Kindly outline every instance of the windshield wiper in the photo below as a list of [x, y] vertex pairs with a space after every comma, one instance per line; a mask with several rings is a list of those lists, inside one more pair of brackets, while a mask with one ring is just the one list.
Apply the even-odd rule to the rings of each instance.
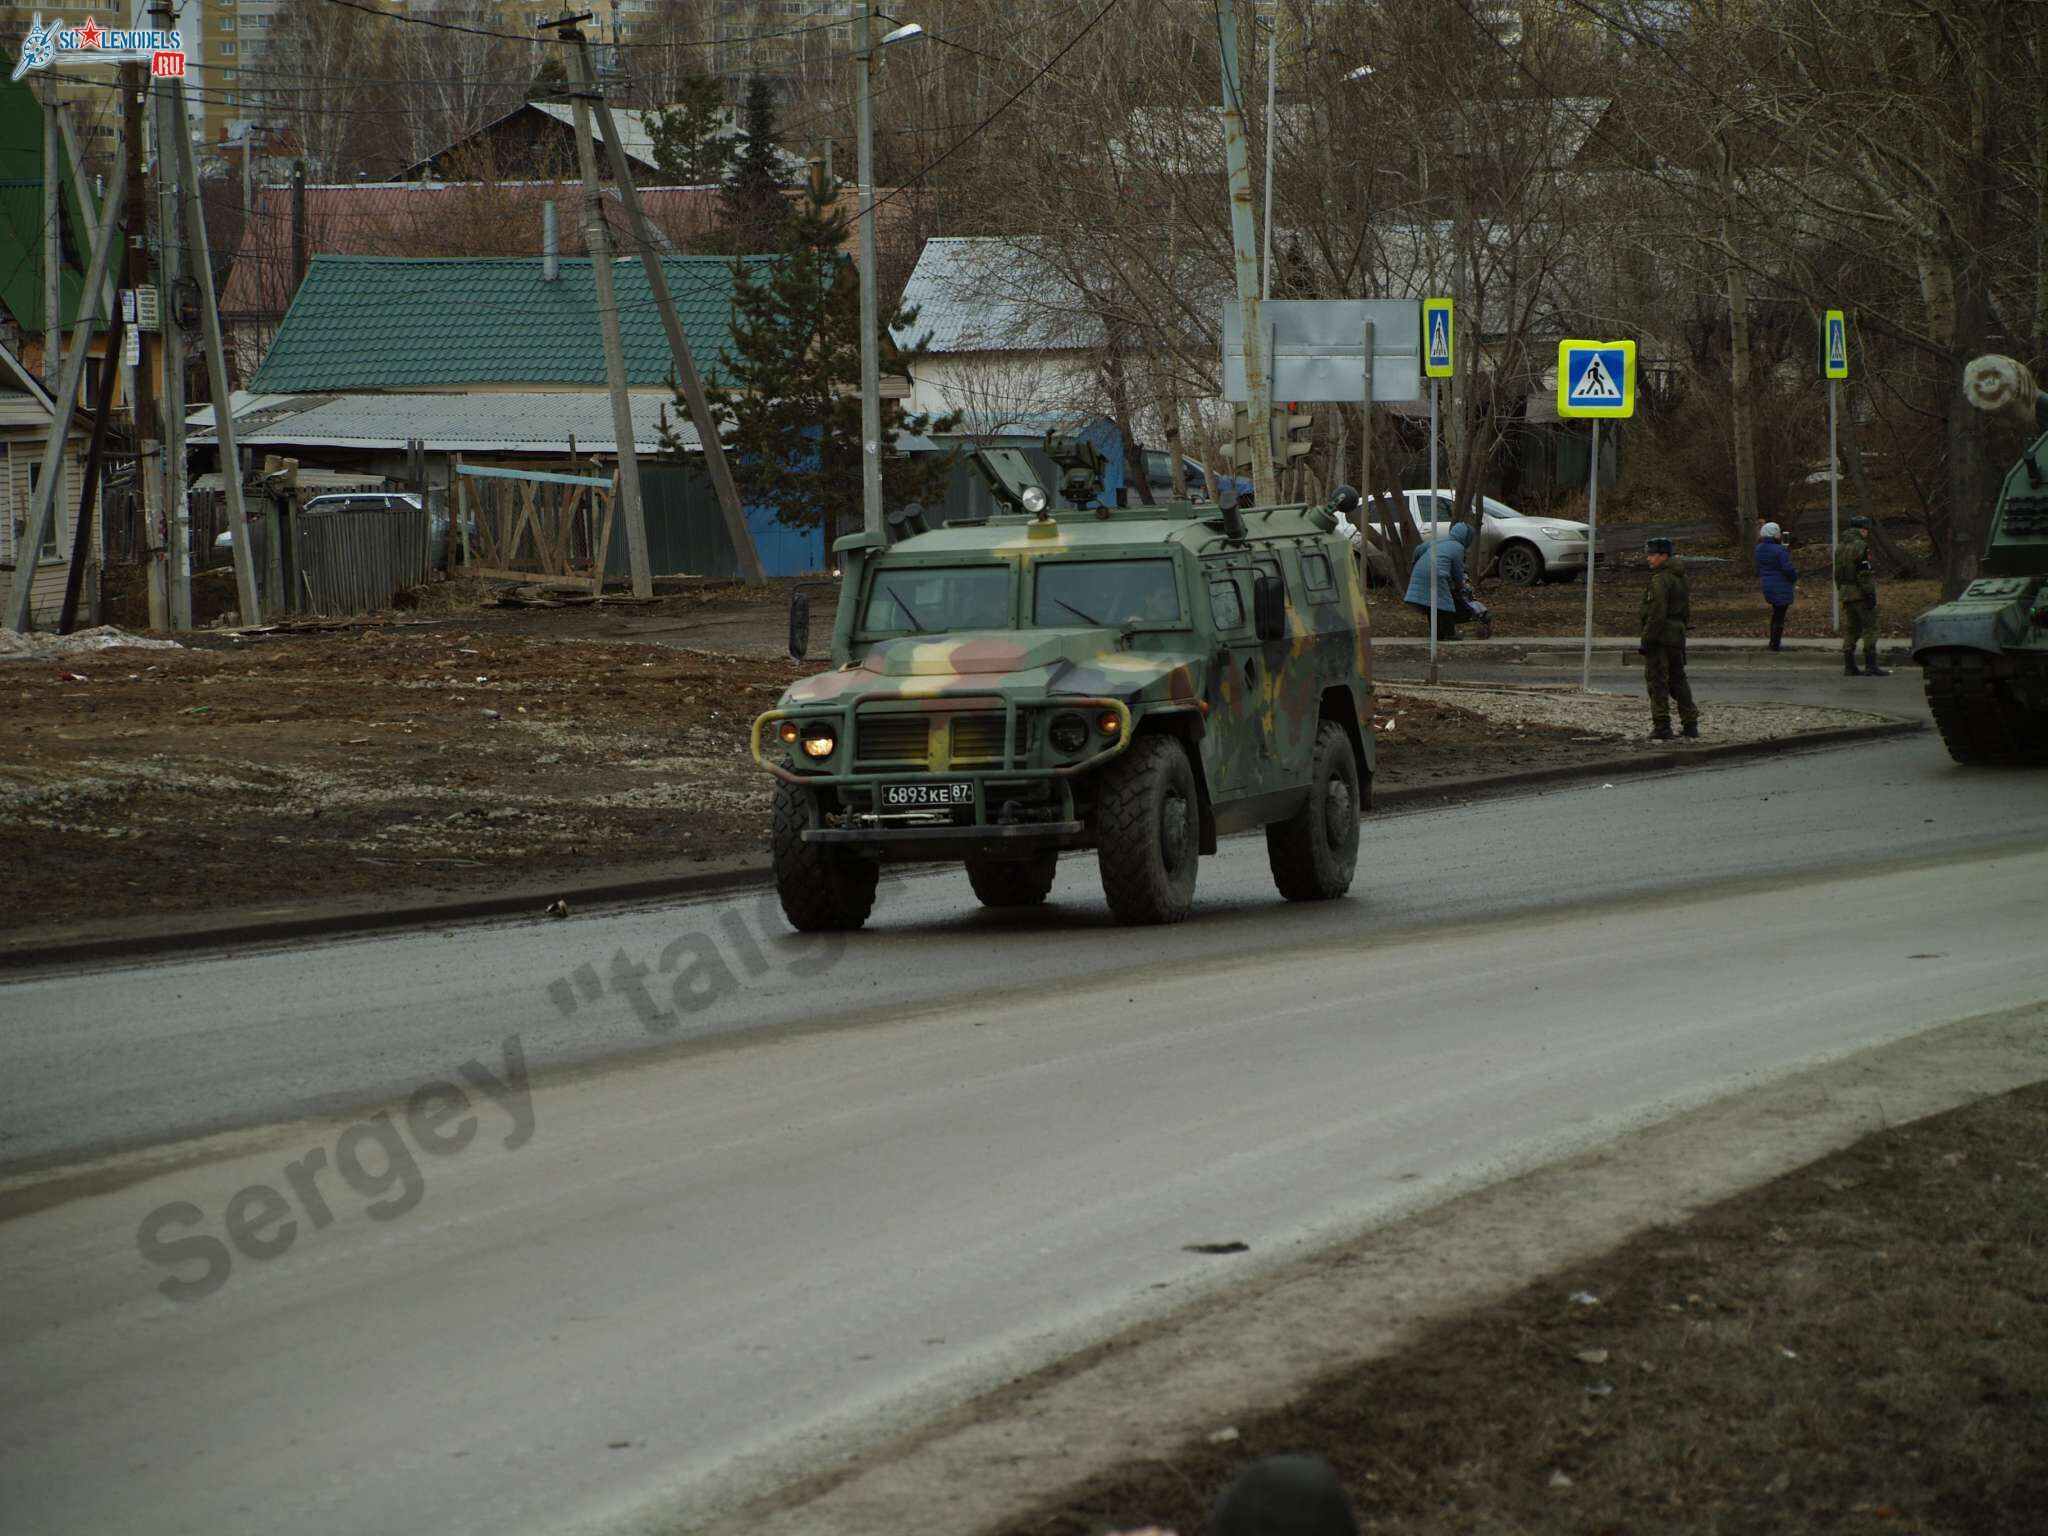
[[1092, 627], [1107, 627], [1104, 623], [1063, 599], [1055, 597], [1053, 602], [1081, 619]]
[[913, 630], [918, 633], [929, 632], [927, 626], [920, 622], [913, 608], [892, 586], [884, 586], [883, 589], [909, 622]]

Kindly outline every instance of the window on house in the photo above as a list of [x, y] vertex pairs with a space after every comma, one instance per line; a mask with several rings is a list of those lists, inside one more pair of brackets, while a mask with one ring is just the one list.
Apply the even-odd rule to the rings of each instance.
[[226, 70], [224, 73], [224, 79], [228, 82], [235, 82], [238, 78], [238, 71], [234, 70]]
[[223, 57], [235, 55], [237, 48], [236, 42], [225, 42], [220, 45], [220, 52]]
[[[40, 481], [41, 463], [31, 461], [28, 470], [26, 493], [16, 512], [14, 520], [14, 541], [16, 549], [20, 549], [26, 537], [29, 518]], [[61, 499], [53, 506], [39, 554], [41, 560], [51, 560], [59, 557], [62, 510]]]

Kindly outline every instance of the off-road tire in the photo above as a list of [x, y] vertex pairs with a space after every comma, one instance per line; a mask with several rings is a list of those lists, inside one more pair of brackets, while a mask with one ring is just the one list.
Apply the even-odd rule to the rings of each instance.
[[971, 886], [982, 905], [993, 908], [1019, 908], [1040, 905], [1047, 899], [1055, 878], [1058, 855], [1056, 849], [1047, 849], [1023, 859], [971, 859], [966, 861], [966, 869]]
[[1327, 720], [1319, 726], [1313, 749], [1308, 800], [1292, 818], [1266, 826], [1269, 866], [1279, 893], [1289, 901], [1331, 900], [1345, 895], [1354, 879], [1359, 843], [1359, 772], [1350, 739], [1339, 724]]
[[1501, 580], [1511, 585], [1535, 586], [1543, 582], [1545, 575], [1545, 564], [1541, 552], [1533, 545], [1520, 540], [1503, 545], [1497, 557], [1497, 570]]
[[1094, 813], [1101, 881], [1110, 910], [1120, 924], [1156, 925], [1182, 922], [1192, 907], [1200, 850], [1199, 811], [1193, 771], [1179, 742], [1164, 735], [1141, 735], [1104, 770]]
[[861, 928], [873, 909], [879, 877], [879, 865], [842, 847], [803, 841], [802, 832], [810, 826], [811, 792], [779, 780], [775, 789], [771, 840], [772, 862], [780, 904], [788, 922], [800, 932], [850, 931]]

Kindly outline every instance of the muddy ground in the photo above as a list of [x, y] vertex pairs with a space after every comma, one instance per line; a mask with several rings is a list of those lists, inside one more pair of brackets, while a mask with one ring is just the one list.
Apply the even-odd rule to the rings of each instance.
[[1791, 1536], [1849, 1531], [1915, 1536], [2039, 1536], [2048, 1524], [2048, 1083], [1889, 1131], [1563, 1273], [1549, 1274], [1496, 1305], [1444, 1321], [1394, 1355], [1324, 1381], [1279, 1412], [1228, 1420], [1215, 1438], [1071, 1491], [1009, 1527], [1013, 1536], [1082, 1536], [1155, 1524], [1194, 1536], [1235, 1473], [1260, 1455], [1307, 1452], [1325, 1457], [1345, 1481], [1363, 1532], [1405, 1536]]

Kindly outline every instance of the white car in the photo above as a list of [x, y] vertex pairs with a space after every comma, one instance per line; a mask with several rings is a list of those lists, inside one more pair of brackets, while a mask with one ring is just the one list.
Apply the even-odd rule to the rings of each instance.
[[[1482, 497], [1484, 517], [1477, 558], [1470, 565], [1475, 576], [1498, 562], [1498, 576], [1509, 584], [1532, 585], [1545, 580], [1574, 580], [1583, 575], [1589, 562], [1588, 529], [1586, 523], [1546, 517], [1527, 517], [1493, 498]], [[1429, 531], [1428, 489], [1402, 491], [1413, 524], [1424, 539]], [[1439, 489], [1438, 528], [1441, 534], [1451, 521], [1455, 508], [1455, 492]], [[1373, 526], [1384, 529], [1386, 496], [1375, 497]], [[1340, 513], [1340, 528], [1356, 543], [1358, 533]]]

